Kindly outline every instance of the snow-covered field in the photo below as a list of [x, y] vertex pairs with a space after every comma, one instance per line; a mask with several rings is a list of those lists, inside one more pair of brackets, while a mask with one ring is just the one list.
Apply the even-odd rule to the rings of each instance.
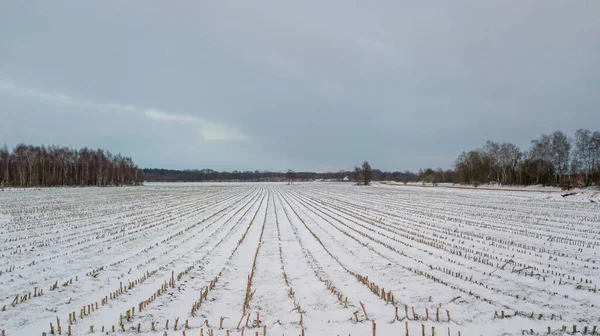
[[71, 335], [101, 334], [186, 335], [338, 335], [501, 335], [548, 334], [548, 327], [553, 334], [591, 333], [600, 323], [600, 197], [590, 193], [562, 198], [559, 193], [520, 192], [381, 185], [362, 187], [340, 183], [272, 184], [159, 184], [133, 188], [97, 188], [26, 190], [7, 190], [0, 193], [0, 330], [7, 336], [54, 334]]

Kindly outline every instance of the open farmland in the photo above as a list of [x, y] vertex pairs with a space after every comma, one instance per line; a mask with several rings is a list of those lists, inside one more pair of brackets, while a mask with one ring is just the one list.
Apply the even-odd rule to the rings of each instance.
[[16, 190], [0, 191], [0, 328], [7, 335], [73, 334], [148, 335], [257, 335], [422, 335], [521, 335], [523, 330], [537, 334], [564, 333], [600, 332], [600, 255], [600, 200], [594, 195], [563, 197], [556, 193], [469, 190], [396, 186], [358, 187], [350, 184], [314, 183], [292, 185], [266, 184], [194, 184], [152, 185], [143, 187]]

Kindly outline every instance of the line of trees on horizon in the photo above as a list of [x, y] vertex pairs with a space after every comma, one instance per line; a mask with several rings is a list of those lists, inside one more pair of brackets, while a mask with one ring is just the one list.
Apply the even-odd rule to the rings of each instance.
[[324, 173], [310, 172], [241, 171], [221, 172], [210, 169], [193, 170], [139, 169], [131, 158], [100, 149], [76, 149], [54, 146], [35, 146], [19, 144], [10, 152], [6, 146], [0, 148], [0, 187], [100, 186], [140, 185], [144, 181], [155, 182], [247, 181], [252, 182], [275, 181], [303, 181], [326, 180], [351, 181], [368, 185], [370, 181], [384, 181], [469, 184], [475, 185], [494, 183], [505, 185], [533, 185], [537, 184], [570, 188], [583, 186], [600, 185], [600, 131], [578, 129], [572, 138], [560, 131], [544, 134], [531, 141], [530, 148], [523, 150], [509, 142], [499, 143], [488, 140], [482, 147], [461, 153], [457, 158], [452, 169], [423, 169], [416, 173], [408, 171], [383, 171], [371, 168], [367, 161], [350, 171], [344, 170]]
[[[241, 171], [235, 170], [230, 172], [226, 171], [217, 171], [210, 169], [202, 169], [178, 170], [146, 168], [143, 169], [145, 181], [150, 182], [206, 182], [213, 181], [217, 182], [224, 181], [257, 182], [279, 182], [326, 180], [343, 181], [357, 181], [357, 177], [363, 181], [363, 172], [361, 165], [359, 175], [354, 171], [341, 170], [336, 172], [298, 172], [291, 170], [285, 172], [263, 171]], [[371, 169], [367, 176], [369, 181], [373, 180], [378, 181], [382, 180], [391, 181], [416, 181], [420, 178], [418, 174], [409, 171], [399, 172], [401, 171], [392, 172], [382, 171], [378, 169]]]
[[351, 173], [343, 170], [336, 172], [321, 173], [311, 172], [297, 172], [290, 170], [285, 172], [263, 171], [256, 170], [252, 171], [241, 171], [235, 170], [230, 172], [226, 171], [218, 171], [210, 169], [201, 169], [179, 170], [165, 169], [143, 168], [145, 181], [152, 182], [204, 182], [213, 181], [217, 182], [222, 181], [259, 182], [274, 181], [309, 181], [321, 179], [342, 180], [347, 176], [351, 176]]
[[6, 145], [0, 148], [0, 187], [42, 187], [65, 186], [115, 186], [136, 185], [143, 184], [143, 171], [136, 166], [131, 158], [100, 149], [93, 149], [83, 148], [78, 150], [65, 147], [51, 146], [35, 146], [19, 144], [10, 152]]
[[284, 172], [260, 171], [243, 171], [221, 172], [210, 169], [193, 170], [143, 169], [145, 180], [151, 182], [194, 182], [217, 181], [245, 181], [249, 182], [272, 181], [302, 181], [325, 180], [351, 181], [364, 184], [365, 178], [363, 172], [368, 171], [368, 180], [379, 181], [415, 182], [469, 184], [475, 185], [493, 183], [508, 185], [530, 185], [537, 184], [559, 186], [569, 185], [580, 186], [600, 185], [600, 131], [592, 131], [585, 129], [578, 129], [572, 139], [559, 130], [549, 135], [543, 134], [538, 138], [531, 141], [531, 147], [524, 151], [512, 143], [499, 143], [488, 140], [483, 147], [464, 152], [457, 157], [453, 169], [422, 169], [416, 173], [408, 171], [383, 171], [371, 168], [365, 160], [369, 168], [357, 167], [352, 171], [341, 170], [337, 172], [318, 173], [314, 172], [295, 172], [291, 170]]
[[455, 161], [455, 174], [452, 178], [453, 182], [470, 184], [495, 183], [506, 185], [538, 185], [571, 187], [588, 186], [600, 183], [600, 131], [592, 131], [585, 129], [578, 129], [572, 139], [560, 131], [556, 131], [551, 134], [542, 134], [539, 138], [532, 140], [530, 148], [524, 151], [512, 143], [499, 143], [488, 141], [483, 147], [461, 153]]

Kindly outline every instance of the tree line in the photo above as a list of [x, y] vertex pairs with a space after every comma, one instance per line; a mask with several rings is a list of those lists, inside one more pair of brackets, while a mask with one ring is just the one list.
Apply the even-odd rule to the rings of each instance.
[[152, 182], [204, 182], [213, 181], [217, 182], [222, 181], [257, 182], [276, 181], [309, 181], [321, 179], [342, 180], [346, 176], [351, 176], [350, 172], [343, 171], [323, 173], [309, 172], [296, 172], [289, 170], [286, 172], [262, 171], [257, 170], [251, 171], [241, 171], [235, 170], [230, 172], [226, 171], [217, 171], [210, 169], [173, 170], [169, 169], [158, 169], [144, 168], [145, 181]]
[[0, 149], [0, 187], [41, 187], [64, 186], [114, 186], [137, 185], [142, 184], [144, 179], [142, 170], [137, 167], [131, 158], [118, 154], [114, 155], [108, 151], [83, 148], [78, 150], [65, 147], [51, 146], [35, 146], [19, 144], [10, 152], [6, 146]]
[[482, 147], [460, 154], [455, 163], [453, 182], [474, 184], [489, 183], [497, 183], [507, 185], [528, 185], [537, 184], [557, 186], [589, 186], [595, 184], [600, 184], [600, 131], [593, 132], [586, 129], [578, 129], [572, 139], [560, 131], [556, 131], [551, 134], [542, 134], [539, 138], [532, 140], [529, 149], [523, 150], [511, 143], [498, 143], [489, 141]]
[[471, 184], [475, 185], [493, 183], [508, 185], [528, 185], [539, 184], [553, 186], [589, 186], [595, 184], [600, 185], [600, 131], [592, 131], [585, 129], [578, 129], [572, 138], [560, 131], [556, 131], [551, 134], [542, 134], [539, 138], [532, 140], [529, 149], [523, 150], [514, 144], [506, 142], [500, 143], [488, 141], [481, 147], [460, 154], [455, 161], [453, 169], [422, 169], [415, 173], [408, 171], [383, 171], [373, 168], [366, 162], [350, 171], [344, 170], [324, 173], [304, 172], [244, 171], [221, 172], [209, 169], [189, 170], [144, 169], [145, 180], [150, 182], [167, 181], [196, 182], [213, 181], [245, 181], [249, 182], [272, 181], [303, 181], [324, 180], [353, 181], [359, 184], [367, 184], [371, 181], [387, 181], [410, 182]]
[[[217, 182], [222, 181], [259, 182], [273, 182], [312, 181], [316, 180], [351, 181], [364, 181], [363, 168], [361, 165], [358, 175], [356, 170], [352, 171], [342, 170], [334, 172], [298, 172], [291, 170], [285, 172], [263, 171], [256, 170], [252, 171], [216, 171], [211, 169], [191, 170], [177, 170], [145, 168], [143, 170], [145, 181], [152, 182], [206, 182], [213, 181]], [[375, 180], [414, 181], [418, 180], [418, 175], [409, 171], [399, 172], [401, 171], [390, 172], [373, 169], [369, 165], [366, 171], [366, 176], [368, 181]]]

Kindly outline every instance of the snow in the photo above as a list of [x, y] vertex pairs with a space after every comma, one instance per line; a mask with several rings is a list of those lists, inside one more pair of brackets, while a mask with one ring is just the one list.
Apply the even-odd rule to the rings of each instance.
[[[384, 185], [407, 186], [435, 187], [442, 188], [470, 189], [483, 190], [495, 190], [518, 191], [528, 191], [551, 192], [566, 192], [559, 187], [551, 186], [545, 186], [540, 184], [534, 185], [521, 186], [505, 185], [493, 183], [489, 184], [482, 184], [477, 186], [471, 185], [466, 185], [451, 183], [438, 183], [435, 185], [429, 182], [425, 183], [421, 182], [409, 182], [405, 184], [401, 182], [391, 181], [380, 181], [375, 183]], [[588, 187], [574, 188], [569, 192], [575, 192], [596, 194], [600, 192], [599, 186], [590, 186]]]
[[[498, 335], [547, 334], [548, 326], [556, 336], [577, 327], [577, 335], [600, 324], [600, 294], [597, 289], [599, 278], [600, 204], [597, 192], [589, 191], [562, 198], [560, 191], [528, 192], [513, 190], [472, 189], [376, 184], [369, 187], [332, 182], [287, 184], [283, 183], [160, 183], [139, 187], [107, 188], [64, 188], [0, 191], [0, 328], [8, 336], [50, 334], [50, 323], [56, 331], [58, 317], [64, 336], [70, 324], [72, 335], [99, 333], [103, 326], [109, 335], [163, 335], [168, 320], [168, 335], [208, 335], [211, 329], [215, 335], [263, 335], [265, 326], [268, 335], [349, 335], [371, 335], [374, 321], [377, 335], [406, 335], [406, 324], [410, 335], [431, 335], [433, 327], [438, 335]], [[74, 312], [76, 320], [68, 322]]]

